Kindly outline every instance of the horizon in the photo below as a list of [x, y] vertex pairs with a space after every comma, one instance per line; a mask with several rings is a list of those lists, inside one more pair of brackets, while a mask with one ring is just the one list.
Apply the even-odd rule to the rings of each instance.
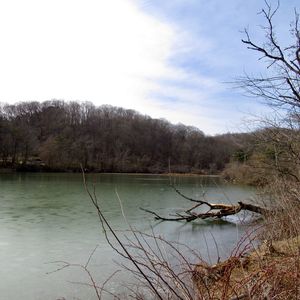
[[[250, 99], [235, 90], [229, 83], [244, 72], [255, 73], [261, 72], [265, 65], [258, 62], [259, 57], [247, 49], [240, 41], [243, 36], [239, 31], [247, 26], [255, 40], [262, 41], [264, 37], [262, 30], [257, 26], [264, 23], [263, 17], [256, 14], [264, 5], [263, 1], [255, 0], [250, 4], [240, 0], [223, 3], [198, 1], [191, 0], [187, 1], [129, 0], [114, 0], [109, 2], [57, 0], [41, 2], [33, 0], [24, 3], [19, 0], [14, 0], [7, 3], [1, 2], [0, 19], [1, 28], [7, 28], [0, 32], [4, 47], [0, 48], [0, 78], [2, 85], [0, 93], [0, 101], [11, 104], [22, 101], [46, 101], [50, 99], [65, 99], [65, 101], [88, 101], [97, 106], [106, 104], [133, 110], [156, 119], [165, 119], [174, 124], [182, 123], [188, 126], [195, 126], [208, 135], [212, 135], [242, 131], [244, 119], [250, 115], [273, 114], [270, 109], [257, 100]], [[281, 42], [288, 45], [289, 39], [286, 34], [293, 16], [293, 9], [299, 5], [296, 0], [289, 0], [282, 3], [274, 21]], [[274, 6], [277, 1], [270, 1]]]
[[210, 134], [205, 132], [200, 128], [196, 126], [187, 124], [181, 122], [175, 123], [163, 117], [155, 118], [146, 113], [142, 113], [134, 109], [126, 108], [109, 104], [101, 104], [97, 105], [90, 101], [70, 100], [70, 101], [62, 99], [49, 99], [51, 100], [39, 101], [29, 101], [31, 100], [25, 101], [21, 101], [9, 103], [4, 102], [0, 101], [0, 108], [5, 106], [8, 105], [16, 105], [26, 103], [37, 102], [41, 104], [47, 103], [48, 102], [55, 101], [62, 102], [68, 104], [75, 102], [81, 105], [82, 104], [92, 104], [97, 110], [97, 108], [106, 107], [111, 107], [125, 110], [132, 111], [144, 117], [148, 117], [153, 120], [165, 121], [173, 126], [178, 126], [182, 125], [186, 127], [190, 127], [200, 131], [201, 132], [207, 137], [215, 137], [229, 134], [243, 134], [250, 133], [254, 130], [252, 129], [241, 131], [229, 131], [220, 133]]

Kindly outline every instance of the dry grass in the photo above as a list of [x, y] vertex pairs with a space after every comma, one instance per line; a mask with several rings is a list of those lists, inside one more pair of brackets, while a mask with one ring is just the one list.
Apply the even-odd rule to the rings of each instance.
[[275, 207], [273, 212], [266, 216], [260, 231], [256, 238], [260, 240], [261, 244], [257, 249], [247, 252], [247, 247], [243, 247], [241, 251], [237, 252], [229, 259], [213, 266], [208, 266], [204, 264], [200, 264], [195, 268], [194, 279], [200, 295], [200, 299], [257, 299], [300, 299], [300, 189], [299, 184], [288, 182], [281, 180], [275, 180], [266, 187], [262, 194], [262, 198], [266, 205]]
[[262, 186], [266, 184], [267, 184], [267, 179], [266, 172], [264, 169], [260, 168], [254, 168], [250, 164], [246, 163], [232, 162], [228, 164], [227, 164], [221, 175], [225, 180], [233, 183], [237, 183], [255, 186]]
[[198, 265], [195, 270], [194, 278], [197, 283], [197, 286], [201, 295], [201, 299], [294, 299], [300, 299], [299, 264], [299, 245], [300, 247], [299, 237], [279, 242], [275, 242], [271, 245], [264, 245], [255, 251], [248, 255], [243, 255], [232, 257], [226, 261], [210, 267], [202, 265]]
[[297, 182], [293, 182], [282, 180], [274, 179], [271, 184], [268, 185], [263, 192], [262, 197], [268, 207], [274, 207], [273, 213], [268, 216], [265, 221], [265, 226], [260, 239], [274, 241], [292, 238], [300, 235], [300, 184]]

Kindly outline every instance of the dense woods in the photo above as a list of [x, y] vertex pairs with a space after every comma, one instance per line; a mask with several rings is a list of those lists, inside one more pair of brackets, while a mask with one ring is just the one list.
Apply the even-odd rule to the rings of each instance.
[[156, 173], [167, 172], [169, 161], [173, 172], [213, 173], [222, 170], [238, 147], [238, 143], [233, 142], [234, 136], [228, 135], [222, 135], [214, 137], [207, 136], [197, 128], [180, 124], [174, 125], [163, 119], [153, 119], [148, 116], [142, 115], [135, 111], [107, 105], [96, 107], [91, 103], [67, 102], [55, 100], [41, 103], [37, 102], [24, 102], [11, 105], [2, 103], [0, 113], [0, 163], [2, 167], [13, 167], [19, 170], [70, 171], [80, 170], [81, 163], [87, 171], [106, 172], [147, 172]]

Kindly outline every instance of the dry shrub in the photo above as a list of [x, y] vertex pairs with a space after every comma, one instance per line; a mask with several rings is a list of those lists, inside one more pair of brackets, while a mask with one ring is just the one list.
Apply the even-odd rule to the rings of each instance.
[[262, 240], [275, 241], [293, 238], [300, 235], [300, 186], [298, 182], [293, 182], [281, 179], [274, 179], [264, 190], [261, 197], [262, 200], [267, 207], [271, 208], [271, 213], [265, 217], [264, 224], [264, 229], [261, 236]]
[[299, 272], [299, 254], [297, 250], [300, 244], [298, 240], [294, 239], [281, 245], [276, 242], [270, 248], [270, 245], [265, 245], [249, 254], [234, 256], [224, 262], [208, 267], [201, 265], [197, 266], [195, 270], [195, 277], [197, 281], [197, 286], [203, 299], [217, 300], [248, 299], [299, 299], [300, 295]]
[[195, 269], [194, 277], [197, 283], [197, 287], [203, 299], [220, 299], [224, 300], [243, 299], [300, 299], [300, 188], [299, 183], [276, 178], [274, 178], [270, 184], [264, 188], [260, 200], [260, 205], [264, 205], [270, 209], [270, 213], [265, 216], [256, 236], [260, 242], [260, 246], [249, 252], [247, 247], [243, 247], [238, 251], [234, 252], [228, 260], [213, 266], [207, 266], [203, 264], [199, 264]]
[[264, 169], [260, 168], [255, 168], [249, 164], [248, 163], [232, 162], [228, 164], [227, 164], [225, 168], [222, 173], [222, 177], [227, 181], [234, 183], [238, 183], [256, 186], [262, 186], [266, 184], [267, 182], [265, 171]]

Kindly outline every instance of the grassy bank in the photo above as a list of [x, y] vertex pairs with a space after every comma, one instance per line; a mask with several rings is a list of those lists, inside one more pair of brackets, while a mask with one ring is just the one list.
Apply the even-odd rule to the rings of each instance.
[[[268, 184], [261, 192], [261, 200], [265, 206], [272, 208], [269, 215], [264, 216], [261, 223], [255, 226], [253, 232], [241, 240], [228, 259], [215, 265], [208, 265], [204, 263], [200, 263], [195, 267], [193, 278], [201, 299], [283, 299], [299, 299], [300, 295], [300, 207], [299, 203], [300, 197], [300, 188], [298, 183], [273, 178], [273, 182]], [[254, 246], [258, 243], [258, 247]]]

